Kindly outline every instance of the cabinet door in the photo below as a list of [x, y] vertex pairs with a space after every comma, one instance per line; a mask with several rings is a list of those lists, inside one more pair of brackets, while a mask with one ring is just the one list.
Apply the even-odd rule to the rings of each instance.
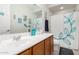
[[33, 55], [44, 55], [44, 41], [43, 41], [39, 43], [33, 47]]
[[53, 54], [54, 48], [53, 36], [51, 36], [51, 54]]
[[45, 55], [50, 55], [51, 53], [51, 37], [50, 37], [46, 39], [45, 42]]
[[32, 53], [32, 49], [30, 48], [18, 54], [19, 55], [31, 55]]

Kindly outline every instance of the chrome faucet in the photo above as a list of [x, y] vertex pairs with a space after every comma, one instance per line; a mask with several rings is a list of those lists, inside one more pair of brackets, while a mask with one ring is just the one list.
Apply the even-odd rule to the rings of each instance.
[[14, 36], [13, 39], [17, 41], [18, 40], [20, 40], [21, 36], [19, 34], [18, 36]]

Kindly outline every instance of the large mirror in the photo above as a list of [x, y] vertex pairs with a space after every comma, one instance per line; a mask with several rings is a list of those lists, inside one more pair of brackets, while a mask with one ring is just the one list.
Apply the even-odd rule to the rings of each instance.
[[34, 4], [0, 4], [0, 34], [6, 34], [17, 33], [30, 32], [32, 28], [32, 27], [36, 27], [37, 29], [37, 31], [39, 31], [43, 30], [44, 26], [43, 28], [44, 23], [43, 25], [42, 15], [42, 11], [40, 7], [38, 5]]

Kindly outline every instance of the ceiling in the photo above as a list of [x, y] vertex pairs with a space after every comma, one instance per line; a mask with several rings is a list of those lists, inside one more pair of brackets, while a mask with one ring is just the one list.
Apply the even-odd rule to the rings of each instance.
[[[51, 14], [56, 13], [62, 11], [69, 10], [67, 9], [71, 10], [69, 9], [75, 9], [76, 8], [76, 4], [26, 4], [26, 7], [31, 10], [34, 14], [39, 15], [41, 15], [41, 11], [43, 7], [44, 8], [48, 9], [51, 13]], [[64, 7], [65, 8], [61, 10], [60, 7]]]
[[32, 10], [33, 11], [39, 11], [42, 7], [43, 9], [43, 7], [48, 9], [52, 12], [54, 12], [61, 11], [60, 7], [64, 7], [63, 11], [64, 10], [74, 8], [76, 7], [76, 4], [27, 4], [28, 8]]
[[[62, 4], [55, 6], [48, 9], [52, 12], [57, 12], [66, 10], [71, 9], [75, 9], [76, 8], [76, 4]], [[62, 10], [59, 8], [63, 7], [63, 9]]]
[[33, 11], [39, 10], [44, 7], [45, 8], [47, 8], [55, 6], [55, 4], [27, 4], [26, 7], [27, 7]]

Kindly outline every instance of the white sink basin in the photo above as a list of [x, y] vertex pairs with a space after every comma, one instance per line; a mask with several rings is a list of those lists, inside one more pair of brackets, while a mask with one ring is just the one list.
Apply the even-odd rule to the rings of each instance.
[[[29, 46], [33, 41], [34, 43], [34, 38], [33, 40], [34, 36], [32, 37], [27, 36], [26, 38], [26, 36], [22, 36], [19, 40], [15, 40], [11, 39], [5, 40], [0, 43], [0, 54], [10, 54], [10, 52], [14, 52], [18, 51], [18, 50], [23, 48], [27, 46], [28, 48]], [[18, 48], [18, 49], [17, 50], [17, 48]]]
[[0, 43], [0, 47], [8, 47], [6, 46], [16, 47], [24, 44], [25, 42], [26, 44], [30, 43], [30, 39], [23, 39], [25, 40], [21, 39], [23, 40], [19, 40], [7, 39], [9, 40], [5, 40]]

